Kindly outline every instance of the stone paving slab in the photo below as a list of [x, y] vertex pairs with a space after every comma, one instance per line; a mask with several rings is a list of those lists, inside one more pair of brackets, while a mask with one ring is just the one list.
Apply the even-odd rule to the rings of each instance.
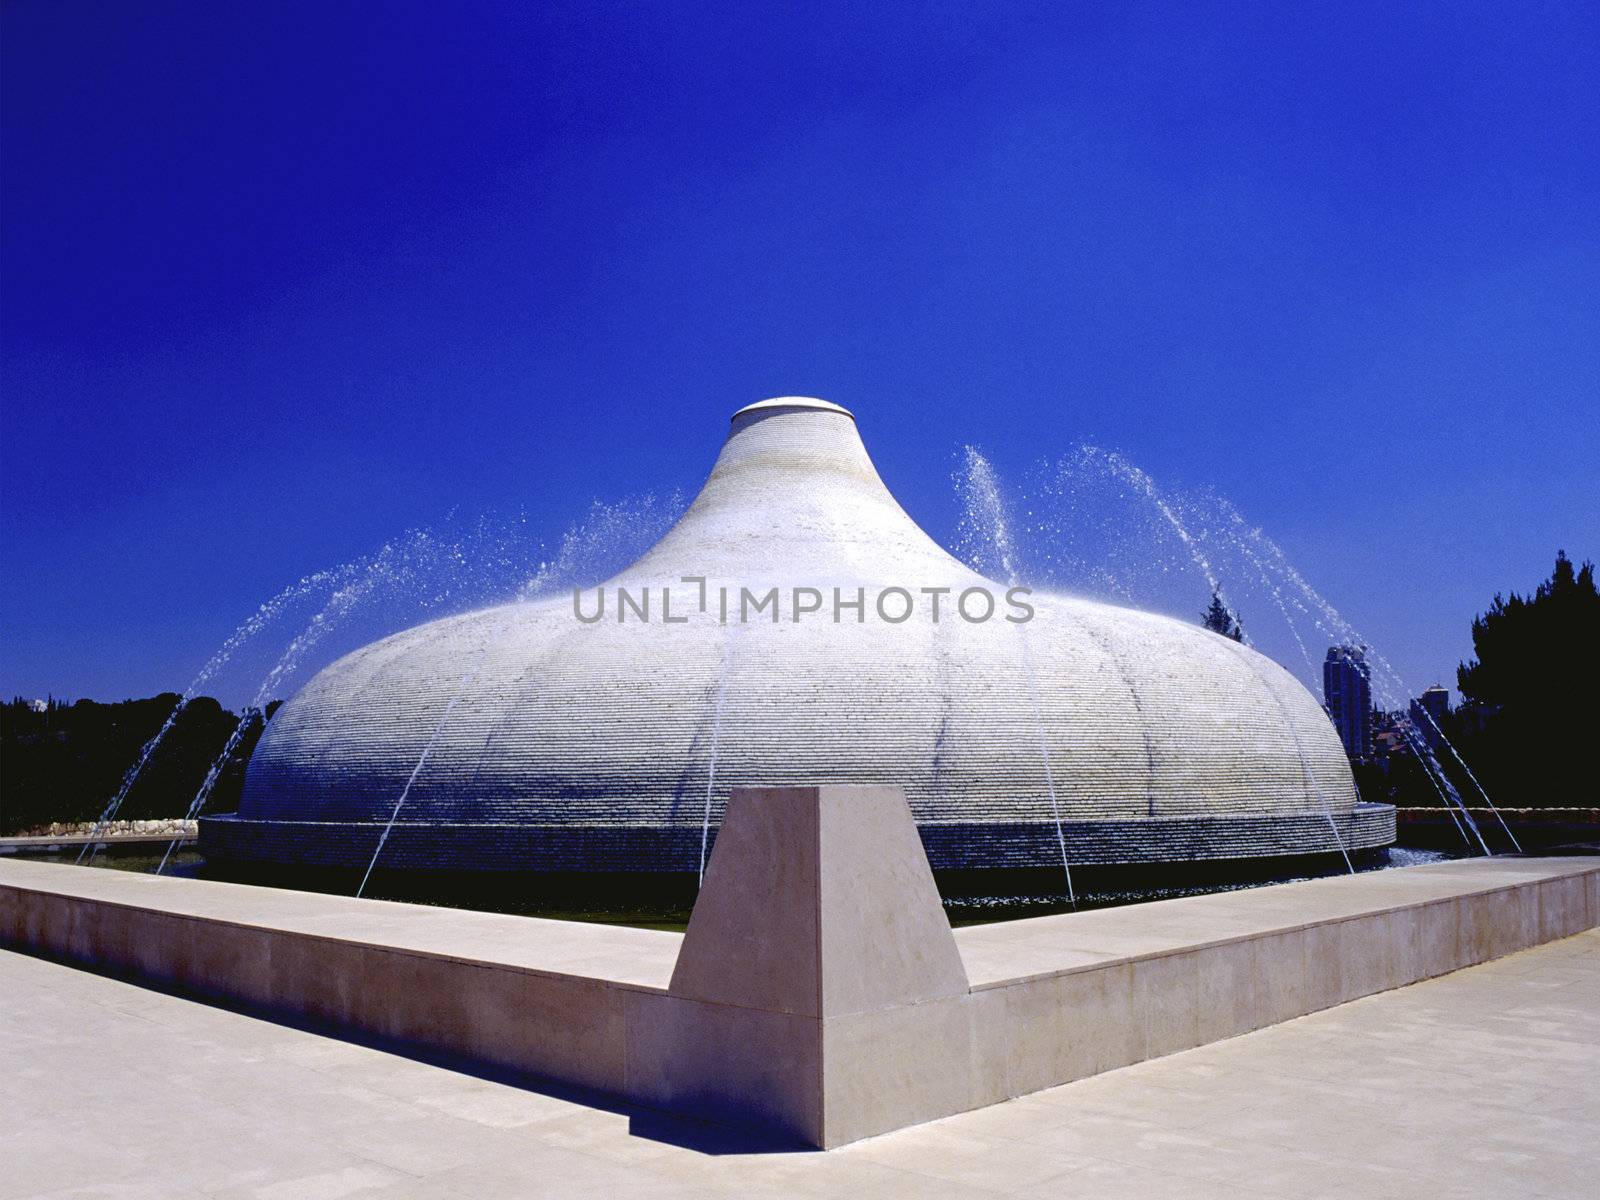
[[14, 953], [0, 952], [0, 1200], [79, 1197], [442, 1200], [520, 1196], [956, 1197], [1283, 1198], [1569, 1197], [1591, 1193], [1600, 1157], [1600, 929], [1254, 1032], [829, 1152], [775, 1152], [732, 1133], [624, 1107], [602, 1109], [305, 1032]]

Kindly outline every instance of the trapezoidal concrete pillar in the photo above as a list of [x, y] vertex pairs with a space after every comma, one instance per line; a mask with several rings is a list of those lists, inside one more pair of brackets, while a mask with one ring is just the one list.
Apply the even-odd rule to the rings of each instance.
[[898, 787], [825, 785], [734, 789], [666, 996], [637, 995], [627, 1017], [629, 1091], [640, 1099], [709, 1119], [759, 1127], [826, 1148], [947, 1112], [951, 1088], [966, 1091], [970, 1042], [965, 1007], [968, 981], [909, 808]]

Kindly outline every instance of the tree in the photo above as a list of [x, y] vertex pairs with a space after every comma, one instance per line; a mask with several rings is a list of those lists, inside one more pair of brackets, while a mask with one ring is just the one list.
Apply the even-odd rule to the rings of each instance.
[[1529, 805], [1588, 806], [1597, 802], [1594, 733], [1600, 729], [1600, 598], [1592, 562], [1576, 569], [1564, 551], [1558, 553], [1552, 575], [1529, 595], [1495, 596], [1491, 607], [1472, 622], [1475, 659], [1459, 665], [1457, 683], [1465, 701], [1453, 722], [1473, 764], [1498, 800]]
[[1202, 615], [1202, 625], [1207, 629], [1239, 642], [1243, 641], [1243, 630], [1237, 616], [1223, 601], [1219, 592], [1214, 590], [1210, 606]]
[[[22, 697], [0, 706], [0, 835], [13, 835], [54, 822], [69, 823], [94, 821], [118, 789], [125, 773], [181, 700], [170, 691], [152, 698], [104, 704], [82, 699], [69, 705], [52, 700], [41, 713]], [[131, 789], [117, 815], [121, 819], [183, 816], [215, 759], [241, 720], [210, 697], [198, 696], [185, 705]], [[269, 719], [280, 702], [272, 701], [263, 714], [251, 713], [251, 724], [219, 778], [206, 809], [207, 813], [236, 807], [248, 761], [262, 730], [262, 714]]]

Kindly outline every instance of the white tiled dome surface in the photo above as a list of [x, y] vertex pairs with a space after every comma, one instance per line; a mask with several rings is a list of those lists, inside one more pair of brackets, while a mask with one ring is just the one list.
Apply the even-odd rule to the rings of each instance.
[[[1393, 810], [1359, 805], [1342, 748], [1322, 708], [1292, 676], [1260, 653], [1169, 618], [1062, 596], [1033, 596], [1038, 615], [1028, 624], [962, 622], [944, 601], [938, 624], [922, 608], [904, 624], [804, 619], [724, 625], [692, 611], [695, 587], [680, 578], [705, 575], [710, 586], [867, 588], [868, 603], [881, 587], [968, 587], [986, 582], [943, 551], [904, 513], [880, 481], [845, 410], [790, 398], [740, 411], [703, 493], [659, 544], [607, 586], [607, 619], [591, 626], [574, 619], [571, 596], [437, 620], [370, 645], [329, 666], [277, 713], [252, 758], [238, 818], [207, 821], [207, 851], [228, 857], [362, 863], [466, 674], [477, 675], [456, 704], [407, 800], [385, 859], [393, 865], [567, 869], [695, 869], [714, 745], [713, 823], [736, 783], [893, 782], [905, 788], [936, 867], [1046, 865], [1059, 860], [1046, 760], [1074, 860], [1106, 862], [1327, 851], [1393, 840]], [[652, 589], [652, 617], [665, 583], [685, 624], [615, 622], [615, 588]]]

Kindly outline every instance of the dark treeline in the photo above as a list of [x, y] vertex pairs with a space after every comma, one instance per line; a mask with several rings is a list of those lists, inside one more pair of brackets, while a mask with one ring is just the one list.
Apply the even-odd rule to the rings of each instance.
[[1592, 562], [1578, 568], [1561, 552], [1550, 577], [1530, 595], [1496, 596], [1489, 610], [1473, 621], [1474, 660], [1460, 665], [1456, 679], [1464, 702], [1452, 715], [1452, 739], [1496, 801], [1527, 806], [1600, 806], [1600, 758], [1595, 741], [1600, 734], [1600, 598]]
[[[1600, 728], [1600, 596], [1592, 562], [1577, 569], [1565, 553], [1558, 553], [1552, 574], [1529, 595], [1498, 596], [1471, 626], [1475, 658], [1459, 666], [1456, 679], [1463, 701], [1441, 722], [1450, 742], [1496, 805], [1524, 808], [1600, 808], [1600, 756], [1595, 747]], [[1357, 763], [1355, 769], [1363, 796], [1413, 808], [1440, 805], [1438, 792], [1413, 754], [1399, 753], [1380, 763]], [[1482, 804], [1477, 788], [1447, 747], [1437, 750], [1438, 762], [1468, 804]]]
[[[49, 701], [41, 710], [21, 698], [0, 706], [0, 836], [13, 835], [55, 822], [88, 822], [98, 818], [143, 748], [173, 712], [181, 697], [172, 692], [150, 698], [113, 703]], [[128, 795], [116, 818], [129, 820], [184, 816], [212, 764], [241, 720], [210, 697], [196, 697], [183, 709]], [[205, 812], [236, 809], [243, 782], [244, 766], [260, 735], [262, 721], [255, 718], [213, 791]]]

